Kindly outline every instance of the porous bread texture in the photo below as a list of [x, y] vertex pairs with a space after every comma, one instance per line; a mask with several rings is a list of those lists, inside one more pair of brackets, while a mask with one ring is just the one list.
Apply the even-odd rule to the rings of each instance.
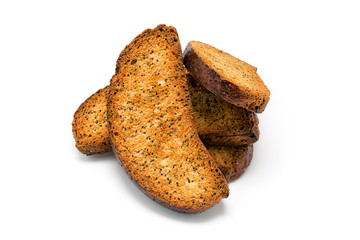
[[128, 45], [123, 49], [118, 58], [116, 64], [115, 74], [117, 74], [121, 72], [121, 66], [125, 64], [129, 63], [130, 59], [128, 58], [129, 52], [131, 49], [131, 45], [135, 44], [139, 44], [139, 42], [143, 42], [145, 37], [146, 38], [156, 35], [161, 35], [167, 43], [168, 43], [173, 54], [178, 57], [182, 57], [182, 51], [177, 30], [172, 26], [166, 26], [165, 24], [161, 24], [156, 27], [157, 28], [151, 29], [147, 29], [145, 30], [140, 34], [132, 40], [131, 44]]
[[110, 137], [114, 151], [132, 180], [150, 197], [159, 203], [176, 211], [188, 213], [196, 213], [204, 211], [217, 203], [223, 198], [228, 196], [229, 190], [225, 178], [200, 140], [195, 128], [190, 99], [187, 87], [187, 72], [183, 66], [181, 58], [173, 54], [168, 43], [161, 34], [148, 35], [144, 34], [142, 39], [130, 44], [127, 56], [130, 61], [121, 64], [121, 73], [114, 75], [110, 85], [107, 108]]
[[223, 173], [227, 181], [230, 182], [235, 180], [241, 176], [249, 165], [252, 159], [253, 155], [253, 145], [244, 145], [242, 146], [231, 146], [233, 147], [225, 146], [208, 146], [207, 148], [209, 152], [220, 169]]
[[93, 94], [82, 103], [74, 114], [73, 119], [72, 126], [72, 130], [74, 138], [76, 142], [76, 146], [79, 151], [87, 155], [91, 155], [111, 151], [111, 146], [107, 127], [108, 123], [107, 122], [106, 110], [107, 101], [106, 97], [108, 92], [109, 86], [107, 86], [104, 88], [99, 90]]
[[195, 79], [199, 81], [205, 87], [209, 90], [230, 103], [248, 110], [259, 113], [263, 112], [270, 99], [270, 91], [256, 72], [256, 68], [238, 59], [233, 56], [205, 43], [194, 41], [190, 41], [188, 44], [184, 52], [184, 64]]
[[197, 130], [203, 142], [210, 145], [220, 145], [237, 146], [245, 144], [254, 144], [259, 138], [259, 134], [260, 134], [258, 126], [259, 122], [256, 114], [243, 108], [238, 107], [233, 105], [218, 97], [203, 87], [198, 82], [191, 78], [189, 82], [189, 88], [192, 105], [194, 110], [193, 112]]
[[[188, 85], [193, 108], [193, 112], [196, 128], [202, 142], [208, 145], [232, 146], [236, 146], [255, 143], [259, 138], [258, 118], [255, 113], [251, 112], [228, 103], [207, 90], [191, 78]], [[82, 103], [74, 115], [73, 126], [73, 131], [76, 144], [80, 152], [88, 155], [92, 155], [98, 153], [105, 153], [111, 151], [110, 137], [108, 135], [108, 124], [106, 120], [106, 98], [109, 86], [99, 90]]]
[[[111, 145], [109, 135], [108, 137], [107, 121], [103, 121], [106, 117], [106, 111], [107, 97], [109, 85], [104, 88], [99, 90], [91, 96], [83, 103], [79, 107], [74, 115], [73, 124], [72, 123], [73, 133], [77, 147], [79, 151], [87, 155], [99, 154], [111, 151]], [[174, 27], [161, 24], [153, 29], [146, 29], [132, 41], [132, 46], [136, 43], [145, 41], [147, 37], [161, 35], [168, 44], [169, 42], [170, 49], [175, 56], [182, 58], [182, 51], [177, 31]], [[117, 59], [115, 73], [121, 73], [121, 65], [129, 64], [129, 60], [128, 55], [131, 45], [127, 45], [122, 51]], [[92, 115], [87, 116], [87, 112]], [[83, 112], [81, 114], [77, 112]], [[99, 123], [101, 118], [101, 123]]]

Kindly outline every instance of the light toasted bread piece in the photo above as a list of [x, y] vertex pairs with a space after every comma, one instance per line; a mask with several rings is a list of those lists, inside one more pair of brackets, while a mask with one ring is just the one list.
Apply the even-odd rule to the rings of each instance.
[[197, 213], [205, 210], [216, 204], [223, 198], [228, 196], [229, 192], [226, 180], [199, 138], [195, 127], [187, 84], [187, 72], [183, 66], [181, 58], [173, 54], [163, 34], [148, 34], [144, 31], [136, 42], [130, 43], [127, 58], [131, 60], [121, 64], [121, 73], [114, 76], [110, 85], [107, 108], [110, 138], [113, 146], [113, 150], [135, 184], [148, 196], [157, 202], [176, 211], [188, 213]]
[[241, 146], [234, 146], [230, 147], [226, 146], [207, 146], [207, 148], [214, 160], [218, 165], [220, 169], [223, 173], [227, 181], [230, 182], [240, 177], [244, 173], [246, 169], [249, 165], [252, 159], [253, 155], [253, 145], [243, 145]]
[[106, 97], [108, 92], [109, 86], [107, 86], [104, 88], [99, 90], [93, 94], [81, 104], [77, 110], [74, 114], [72, 125], [72, 129], [74, 138], [76, 142], [76, 146], [80, 152], [85, 154], [90, 155], [111, 151], [111, 146], [107, 127], [108, 125], [106, 111], [107, 100]]
[[[132, 40], [131, 44], [139, 44], [139, 42], [144, 41], [151, 36], [155, 36], [153, 35], [159, 36], [161, 35], [167, 43], [168, 43], [173, 54], [178, 57], [182, 57], [182, 53], [181, 44], [179, 43], [179, 39], [177, 29], [172, 26], [167, 26], [163, 24], [159, 24], [156, 28], [152, 29], [147, 29], [142, 32], [142, 34], [140, 34]], [[121, 72], [121, 66], [130, 62], [131, 60], [127, 57], [129, 56], [129, 52], [131, 49], [131, 45], [129, 44], [124, 48], [117, 59], [115, 73], [117, 74]], [[145, 34], [147, 36], [144, 38]]]
[[210, 91], [232, 104], [246, 109], [252, 111], [259, 113], [263, 112], [270, 99], [270, 91], [256, 72], [256, 68], [216, 48], [204, 43], [196, 41], [191, 41], [188, 44], [184, 52], [184, 64], [192, 75], [197, 80]]

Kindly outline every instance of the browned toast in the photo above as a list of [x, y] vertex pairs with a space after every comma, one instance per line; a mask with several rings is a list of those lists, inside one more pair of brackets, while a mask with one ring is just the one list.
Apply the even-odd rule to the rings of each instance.
[[129, 61], [121, 62], [121, 68], [120, 73], [114, 76], [111, 82], [108, 97], [107, 114], [110, 137], [114, 152], [135, 184], [147, 195], [157, 202], [176, 211], [188, 213], [197, 213], [205, 210], [216, 204], [223, 198], [228, 196], [229, 190], [225, 178], [199, 138], [195, 126], [187, 83], [187, 72], [182, 63], [182, 58], [174, 54], [163, 33], [150, 34], [155, 30], [150, 30], [139, 35], [136, 41], [129, 44], [126, 57]]
[[197, 80], [210, 91], [232, 104], [246, 109], [252, 111], [259, 113], [263, 112], [270, 99], [270, 91], [256, 72], [256, 68], [216, 48], [204, 43], [196, 41], [191, 41], [188, 44], [184, 52], [184, 64], [192, 75]]
[[207, 148], [214, 160], [218, 165], [220, 169], [223, 173], [228, 182], [230, 182], [240, 177], [244, 173], [246, 169], [249, 165], [252, 159], [253, 155], [253, 145], [244, 145], [242, 146], [231, 146], [233, 147], [225, 146], [207, 146]]
[[[182, 51], [181, 46], [179, 42], [179, 39], [177, 29], [172, 26], [167, 26], [163, 24], [159, 24], [156, 28], [152, 29], [148, 29], [144, 30], [142, 34], [140, 34], [132, 40], [131, 44], [138, 44], [142, 41], [146, 41], [143, 36], [146, 35], [147, 37], [157, 35], [155, 36], [159, 36], [161, 35], [167, 43], [168, 43], [173, 54], [178, 57], [182, 57]], [[131, 51], [131, 46], [129, 43], [122, 51], [117, 59], [115, 73], [117, 74], [121, 72], [121, 66], [130, 62], [132, 60], [128, 58], [129, 54], [130, 49]]]
[[108, 152], [111, 151], [111, 147], [109, 135], [108, 130], [107, 113], [106, 115], [107, 110], [106, 105], [107, 105], [107, 101], [106, 97], [108, 93], [109, 85], [104, 88], [99, 90], [93, 94], [82, 103], [74, 114], [72, 125], [72, 130], [74, 138], [76, 142], [76, 146], [80, 152], [89, 155]]

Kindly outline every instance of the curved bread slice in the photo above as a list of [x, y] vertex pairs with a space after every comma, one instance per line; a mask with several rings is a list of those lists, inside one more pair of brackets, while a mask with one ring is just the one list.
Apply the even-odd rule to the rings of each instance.
[[194, 41], [188, 42], [188, 44], [184, 52], [184, 64], [195, 79], [199, 80], [204, 87], [230, 103], [248, 110], [259, 113], [263, 112], [270, 98], [270, 91], [256, 72], [256, 68], [236, 58], [231, 55], [202, 42]]
[[107, 101], [106, 97], [108, 92], [109, 86], [107, 86], [104, 88], [99, 90], [95, 93], [90, 96], [86, 101], [82, 103], [74, 114], [72, 125], [73, 136], [74, 136], [76, 142], [76, 146], [80, 152], [89, 155], [111, 151], [111, 147], [108, 130], [107, 128], [108, 124], [106, 114], [106, 109]]
[[[197, 131], [203, 143], [215, 146], [236, 146], [255, 143], [259, 138], [258, 118], [255, 113], [251, 112], [228, 103], [207, 90], [195, 81], [191, 80], [189, 86], [194, 118]], [[111, 151], [110, 137], [108, 135], [108, 126], [106, 114], [106, 97], [108, 93], [109, 86], [99, 90], [82, 103], [74, 115], [73, 126], [73, 134], [76, 142], [76, 146], [80, 152], [89, 155], [100, 153], [105, 153]]]
[[225, 177], [228, 182], [232, 181], [240, 177], [244, 173], [246, 169], [249, 165], [252, 159], [253, 155], [253, 145], [245, 145], [237, 147], [233, 146], [234, 147], [220, 146], [208, 146], [207, 148], [214, 160], [218, 165], [220, 169], [223, 173]]
[[121, 73], [113, 77], [109, 90], [107, 107], [110, 138], [115, 153], [133, 181], [148, 196], [159, 203], [176, 211], [190, 213], [197, 213], [205, 210], [214, 205], [230, 193], [225, 178], [200, 140], [195, 128], [187, 85], [187, 72], [182, 64], [182, 59], [173, 54], [168, 43], [161, 34], [148, 36], [144, 34], [143, 41], [138, 41], [129, 45], [128, 57], [129, 61], [121, 65]]

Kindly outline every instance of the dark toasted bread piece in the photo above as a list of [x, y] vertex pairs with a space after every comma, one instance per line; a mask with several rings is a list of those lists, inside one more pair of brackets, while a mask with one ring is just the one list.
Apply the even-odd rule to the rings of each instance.
[[223, 173], [225, 177], [228, 182], [232, 181], [240, 177], [244, 172], [249, 165], [252, 159], [253, 155], [253, 145], [243, 145], [241, 146], [234, 146], [230, 147], [226, 146], [207, 146], [207, 148], [214, 160], [218, 165], [220, 169]]
[[191, 99], [194, 111], [194, 116], [197, 130], [203, 142], [212, 145], [221, 145], [236, 146], [255, 143], [259, 138], [258, 118], [255, 113], [249, 111], [243, 108], [237, 107], [223, 100], [207, 90], [196, 81], [192, 80], [191, 79], [189, 87]]
[[246, 145], [254, 139], [257, 138], [252, 132], [249, 136], [239, 135], [230, 136], [214, 135], [213, 134], [209, 135], [202, 135], [202, 139], [201, 137], [202, 142], [206, 145], [213, 146], [237, 146]]
[[99, 90], [90, 96], [86, 101], [82, 103], [74, 114], [72, 125], [73, 136], [74, 136], [76, 142], [76, 146], [80, 152], [89, 155], [111, 151], [111, 146], [107, 126], [108, 125], [107, 120], [106, 114], [107, 108], [106, 110], [107, 101], [106, 97], [108, 92], [109, 86], [107, 86], [104, 88]]
[[184, 52], [184, 64], [196, 80], [200, 81], [202, 85], [212, 92], [230, 103], [248, 110], [259, 113], [263, 112], [270, 98], [270, 91], [256, 72], [256, 68], [236, 58], [231, 55], [202, 42], [194, 41], [188, 42], [188, 44]]
[[110, 86], [107, 109], [110, 138], [113, 146], [113, 150], [135, 184], [148, 196], [157, 202], [176, 211], [188, 213], [197, 213], [205, 210], [216, 204], [223, 198], [228, 196], [229, 192], [226, 180], [199, 138], [195, 127], [187, 84], [187, 72], [183, 66], [181, 57], [174, 55], [169, 44], [162, 33], [156, 34], [148, 34], [144, 32], [135, 41], [129, 44], [127, 56], [130, 61], [121, 64], [121, 72], [113, 77]]

